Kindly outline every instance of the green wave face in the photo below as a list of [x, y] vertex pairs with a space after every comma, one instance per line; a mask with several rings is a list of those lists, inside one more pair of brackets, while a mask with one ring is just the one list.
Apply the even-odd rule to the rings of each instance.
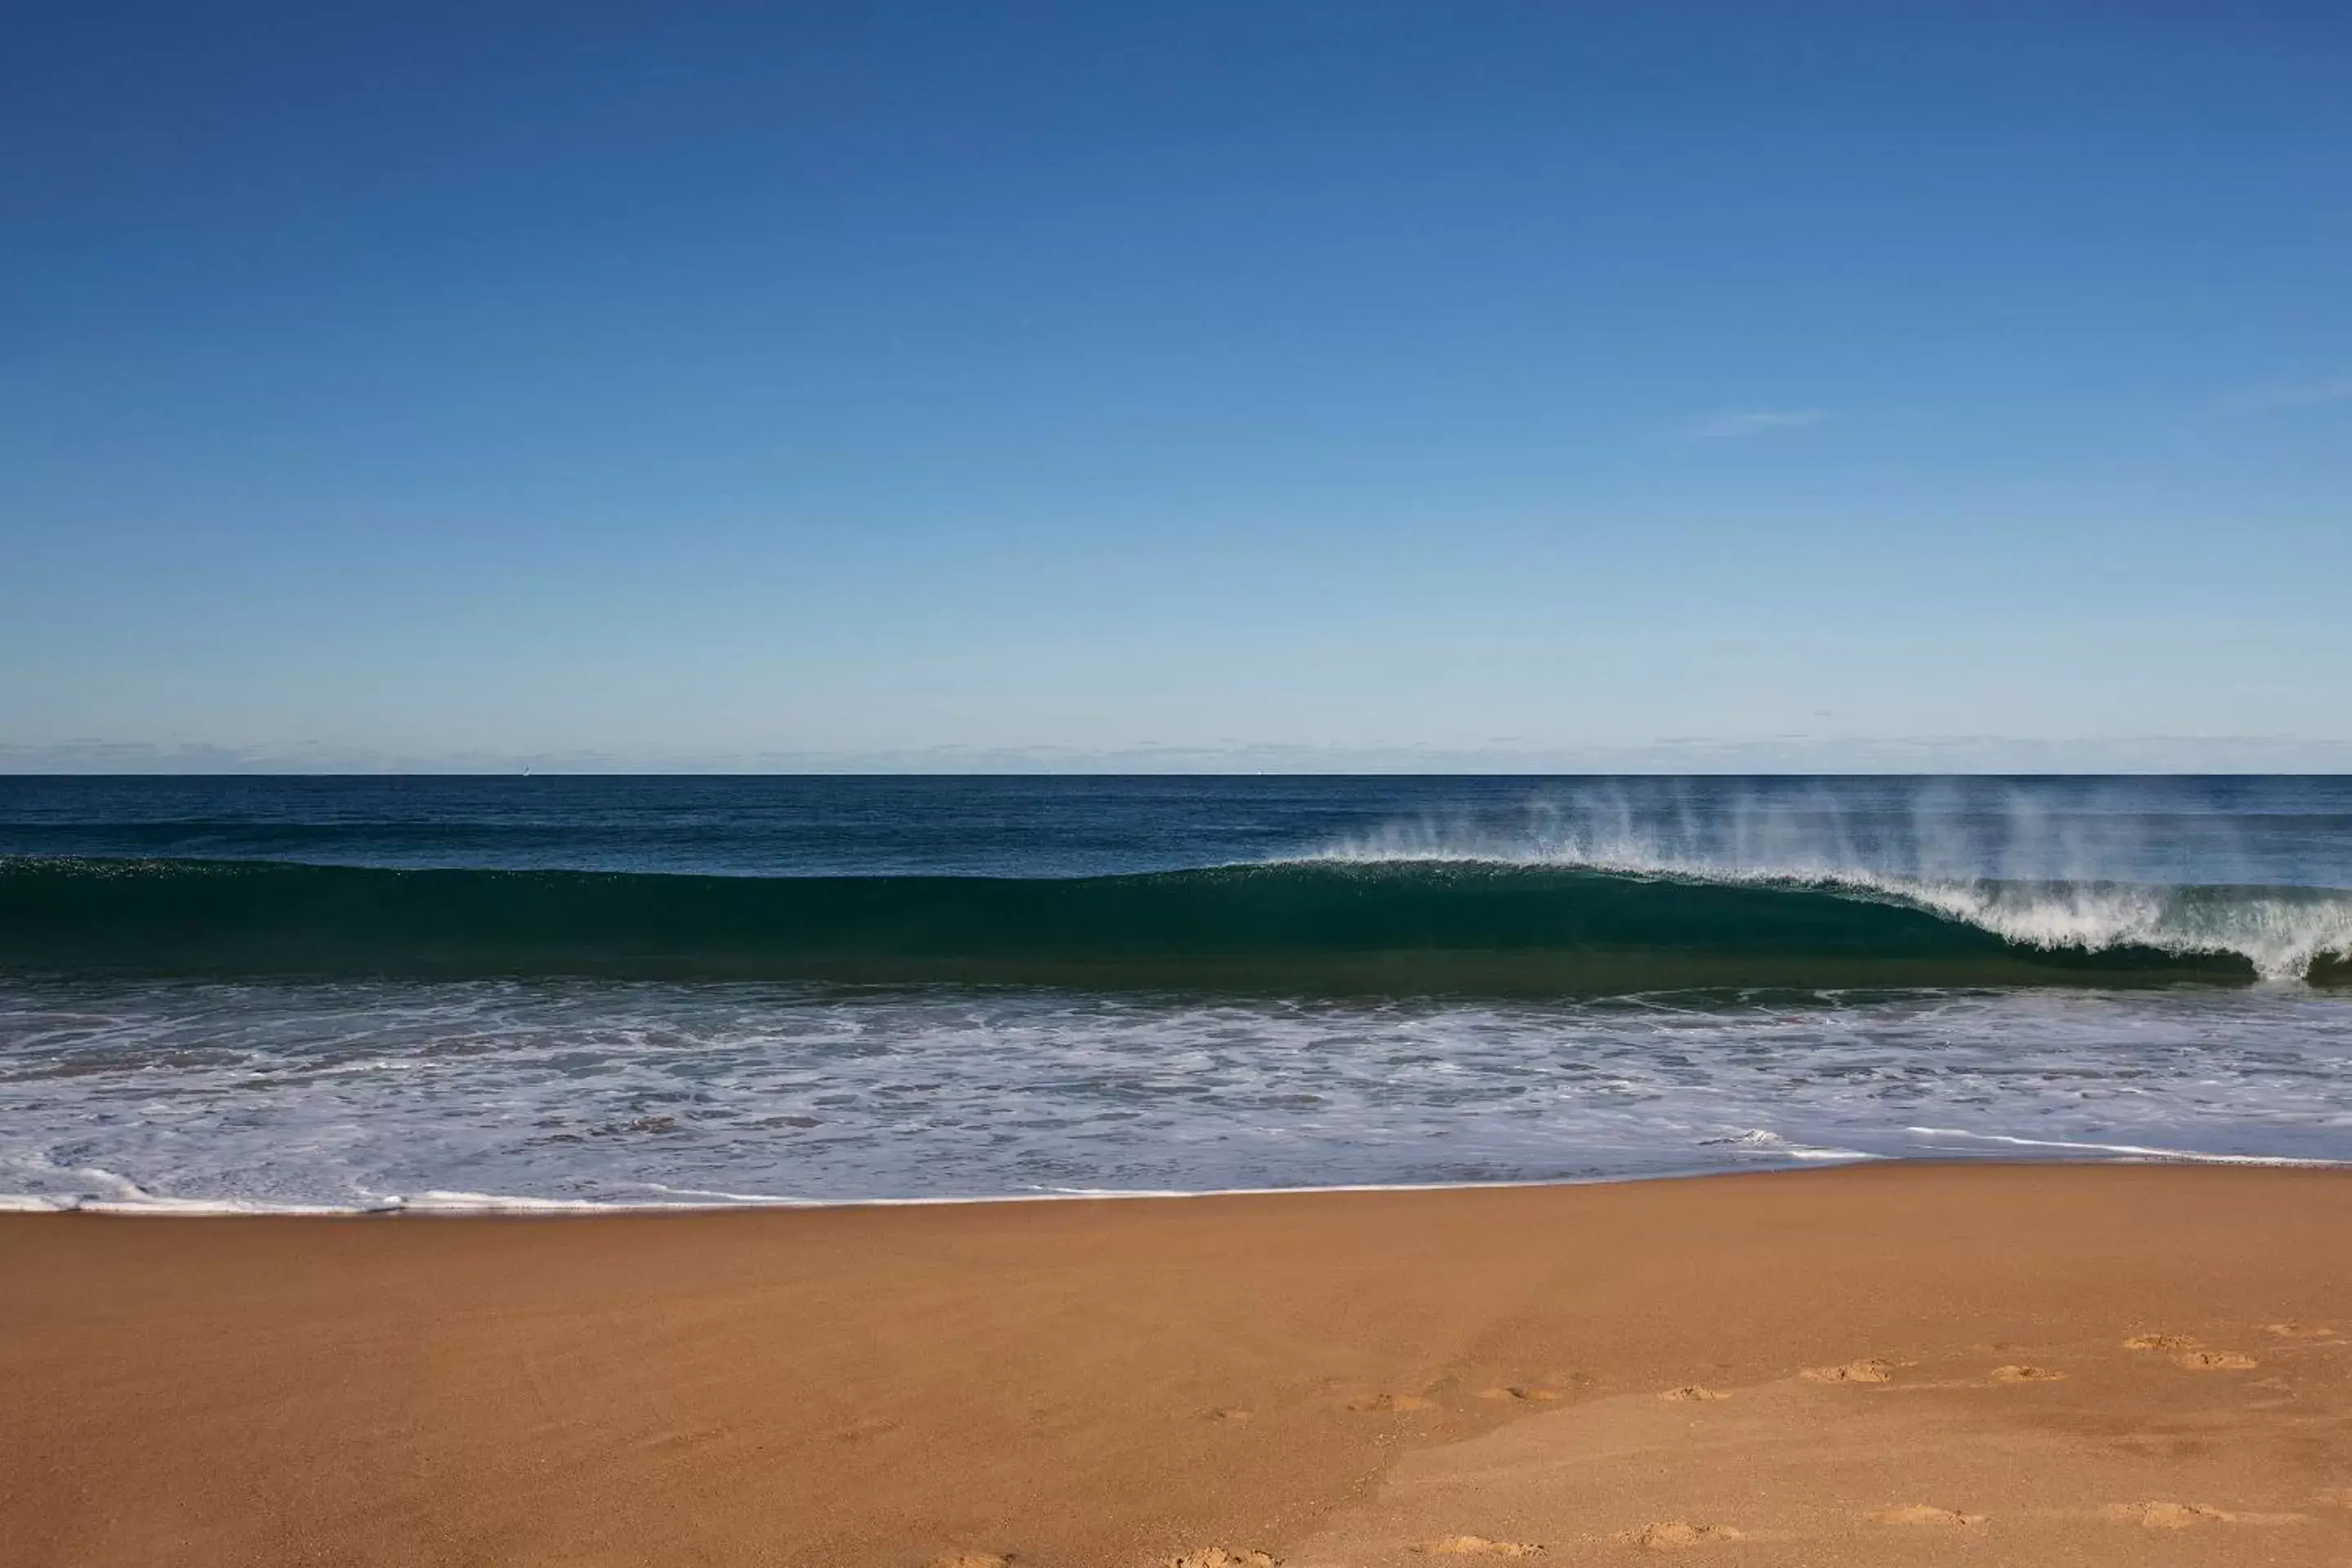
[[[1273, 993], [1570, 994], [1689, 988], [2141, 984], [2252, 981], [2255, 965], [2238, 952], [2167, 951], [2153, 945], [2039, 947], [1918, 906], [1812, 887], [1699, 881], [1570, 869], [1475, 865], [1301, 863], [1074, 879], [921, 877], [766, 879], [484, 870], [404, 871], [277, 864], [24, 858], [0, 863], [0, 967], [21, 972], [160, 974], [789, 978], [852, 983], [972, 982]], [[2312, 965], [2313, 981], [2342, 978], [2346, 965], [2324, 958]]]

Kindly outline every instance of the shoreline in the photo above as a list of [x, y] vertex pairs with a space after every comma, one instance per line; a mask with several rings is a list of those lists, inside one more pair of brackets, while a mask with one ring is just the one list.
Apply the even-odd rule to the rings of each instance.
[[[1737, 1531], [1739, 1563], [1913, 1562], [2011, 1531], [1995, 1560], [2227, 1561], [2232, 1541], [2268, 1562], [2340, 1563], [2352, 1546], [2352, 1509], [2316, 1501], [2352, 1477], [2352, 1177], [2338, 1170], [2006, 1162], [1906, 1163], [1520, 1187], [782, 1209], [565, 1216], [561, 1226], [480, 1215], [415, 1226], [260, 1215], [229, 1225], [143, 1226], [0, 1215], [0, 1447], [23, 1458], [0, 1474], [0, 1559], [30, 1564], [363, 1563], [924, 1564], [973, 1553], [1034, 1568], [1146, 1568], [1208, 1545], [1267, 1552], [1297, 1567], [1428, 1563], [1413, 1547], [1456, 1535], [1547, 1547], [1547, 1562], [1627, 1562], [1622, 1532], [1671, 1523]], [[1870, 1511], [1918, 1504], [1991, 1520], [1942, 1534], [1873, 1523]], [[2125, 1529], [2100, 1510], [2173, 1500], [2210, 1531]], [[2150, 1334], [2212, 1349], [2210, 1373], [2122, 1344]], [[1684, 1405], [1660, 1396], [1690, 1388], [1727, 1395]]]
[[0, 1215], [63, 1215], [169, 1219], [614, 1218], [996, 1206], [1037, 1204], [1161, 1202], [1361, 1194], [1409, 1194], [1601, 1187], [1793, 1174], [1864, 1166], [1962, 1170], [1983, 1167], [2352, 1171], [2352, 1161], [2303, 1156], [2215, 1153], [2147, 1147], [2041, 1141], [1948, 1130], [1918, 1131], [2038, 1149], [2096, 1151], [2074, 1159], [2056, 1154], [1905, 1156], [1827, 1149], [1793, 1153], [1787, 1163], [1737, 1168], [1695, 1167], [1617, 1174], [1480, 1181], [1158, 1190], [1080, 1189], [971, 1194], [811, 1198], [779, 1195], [718, 1195], [717, 1201], [627, 1203], [446, 1191], [389, 1195], [375, 1205], [275, 1205], [230, 1199], [53, 1200], [36, 1194], [0, 1194]]

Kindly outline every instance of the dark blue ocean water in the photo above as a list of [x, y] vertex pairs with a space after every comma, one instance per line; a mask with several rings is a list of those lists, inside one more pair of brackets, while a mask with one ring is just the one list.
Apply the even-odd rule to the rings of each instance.
[[363, 1207], [755, 1202], [1627, 1176], [1841, 1159], [1998, 1154], [2095, 1158], [2352, 1159], [2352, 990], [2336, 984], [2352, 936], [2352, 782], [2344, 779], [509, 778], [0, 779], [0, 1190], [20, 1203]]
[[0, 777], [0, 854], [265, 858], [352, 866], [551, 868], [769, 876], [946, 874], [1056, 877], [1166, 870], [1338, 852], [1573, 858], [1607, 850], [1754, 864], [1851, 862], [1908, 874], [2352, 887], [2352, 780], [2342, 777]]

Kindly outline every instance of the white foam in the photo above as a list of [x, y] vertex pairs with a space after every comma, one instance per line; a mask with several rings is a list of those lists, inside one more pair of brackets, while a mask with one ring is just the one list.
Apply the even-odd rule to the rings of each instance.
[[1907, 883], [1887, 878], [1848, 881], [1993, 931], [2010, 941], [2047, 950], [2072, 948], [2094, 952], [2122, 946], [2142, 946], [2176, 953], [2233, 953], [2246, 958], [2265, 981], [2302, 980], [2317, 957], [2352, 955], [2352, 898], [2339, 894], [2084, 884]]
[[[354, 1217], [394, 1216], [574, 1216], [705, 1214], [750, 1210], [826, 1211], [861, 1209], [984, 1206], [1043, 1203], [1186, 1201], [1222, 1198], [1521, 1190], [1561, 1186], [1611, 1185], [1643, 1180], [1691, 1179], [1722, 1172], [1690, 1167], [1634, 1177], [1595, 1177], [1480, 1182], [1378, 1183], [1185, 1189], [1062, 1188], [979, 1194], [827, 1198], [761, 1197], [742, 1201], [651, 1202], [549, 1199], [513, 1194], [433, 1193], [367, 1205], [330, 1205], [219, 1199], [159, 1200], [144, 1204], [101, 1201], [53, 1201], [23, 1194], [0, 1194], [0, 1212], [92, 1213], [163, 1218], [242, 1215]], [[1795, 1159], [1876, 1160], [1880, 1156], [1855, 1152], [1805, 1150], [1792, 1153]]]
[[2109, 1155], [2124, 1160], [2228, 1165], [2336, 1169], [2352, 1169], [2352, 1161], [2300, 1157], [2219, 1153], [2131, 1144], [2027, 1138], [2016, 1135], [1975, 1132], [1963, 1130], [1913, 1127], [1907, 1131], [1924, 1137], [1957, 1138], [1981, 1143]]
[[546, 1213], [596, 1212], [614, 1205], [585, 1200], [570, 1200], [469, 1192], [434, 1190], [393, 1199], [404, 1213]]
[[[770, 985], [454, 983], [247, 987], [95, 982], [34, 991], [0, 983], [0, 1191], [18, 1212], [584, 1213], [1339, 1189], [1384, 1190], [1782, 1168], [1922, 1153], [1918, 1127], [1966, 1127], [2033, 1142], [1969, 1145], [1987, 1157], [2145, 1158], [2201, 1151], [2248, 1161], [2352, 1156], [2352, 998], [2305, 988], [1852, 994], [1738, 1003], [1666, 996], [1528, 1003], [1195, 1000], [948, 988], [849, 993]], [[352, 1059], [407, 1063], [396, 1073], [328, 1071]]]
[[138, 1201], [84, 1199], [62, 1206], [61, 1212], [157, 1217], [217, 1217], [248, 1215], [338, 1217], [385, 1211], [363, 1206], [270, 1202], [222, 1198], [169, 1198], [151, 1197]]

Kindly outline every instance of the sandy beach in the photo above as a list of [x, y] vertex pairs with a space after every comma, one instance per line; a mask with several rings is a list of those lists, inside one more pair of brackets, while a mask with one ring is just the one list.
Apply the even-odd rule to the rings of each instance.
[[1300, 1568], [1510, 1560], [1797, 1564], [2028, 1562], [2341, 1563], [2352, 1560], [2352, 1180], [2336, 1172], [2163, 1167], [1888, 1166], [1599, 1186], [551, 1219], [0, 1217], [0, 1561], [9, 1563], [903, 1564], [953, 1561], [1075, 1568], [1276, 1559]]

